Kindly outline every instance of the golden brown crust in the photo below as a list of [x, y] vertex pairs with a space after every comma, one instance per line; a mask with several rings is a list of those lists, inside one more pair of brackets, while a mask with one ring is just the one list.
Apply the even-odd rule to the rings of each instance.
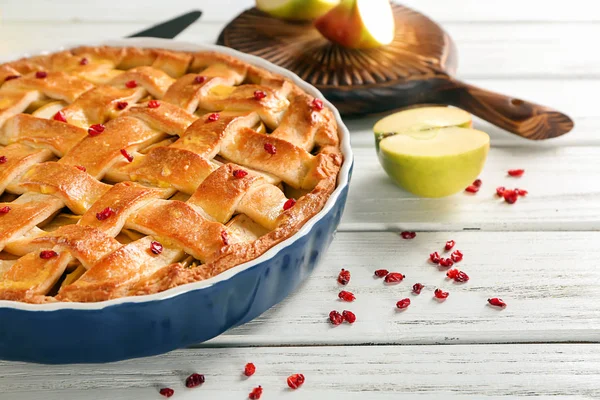
[[[331, 110], [315, 106], [314, 99], [286, 78], [217, 52], [179, 52], [160, 49], [116, 48], [102, 46], [78, 48], [0, 65], [0, 139], [0, 154], [8, 157], [0, 169], [0, 188], [22, 195], [12, 202], [0, 204], [11, 209], [0, 217], [0, 246], [26, 254], [0, 271], [0, 298], [35, 303], [58, 301], [101, 301], [123, 296], [155, 293], [183, 284], [206, 279], [255, 258], [297, 232], [310, 218], [320, 211], [335, 188], [342, 159], [337, 125]], [[78, 216], [77, 223], [46, 232], [43, 224], [65, 206]], [[87, 269], [79, 278], [66, 279], [55, 297], [48, 294], [68, 265]], [[41, 248], [55, 248], [59, 255], [46, 261], [39, 257]], [[304, 193], [294, 205], [284, 193]], [[114, 237], [125, 231], [131, 239], [120, 244]], [[182, 263], [187, 253], [199, 261]], [[89, 126], [103, 123], [101, 134]], [[155, 242], [162, 248], [156, 253]]]

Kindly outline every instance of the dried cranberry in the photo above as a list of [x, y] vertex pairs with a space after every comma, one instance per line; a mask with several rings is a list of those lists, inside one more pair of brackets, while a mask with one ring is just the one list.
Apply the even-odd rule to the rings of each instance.
[[252, 363], [247, 363], [245, 366], [244, 371], [244, 375], [248, 377], [252, 376], [256, 372], [256, 368], [254, 364]]
[[194, 79], [194, 83], [200, 84], [205, 82], [206, 81], [206, 77], [205, 76], [197, 75]]
[[344, 320], [344, 317], [337, 311], [334, 310], [329, 313], [329, 319], [332, 324], [338, 326], [336, 325], [340, 325]]
[[106, 207], [106, 208], [96, 214], [96, 218], [101, 221], [105, 220], [114, 215], [115, 211], [115, 210], [110, 207]]
[[150, 100], [148, 103], [148, 108], [156, 108], [160, 107], [160, 102], [157, 100]]
[[296, 203], [296, 200], [292, 198], [290, 198], [284, 203], [283, 208], [284, 211], [288, 210], [293, 207]]
[[11, 75], [7, 76], [4, 80], [4, 82], [11, 80], [20, 78], [22, 76], [16, 75]]
[[128, 162], [132, 162], [134, 158], [133, 157], [132, 155], [128, 153], [125, 149], [121, 149], [120, 152], [127, 160]]
[[424, 287], [424, 285], [420, 283], [415, 283], [412, 287], [413, 294], [414, 293], [419, 295]]
[[508, 175], [512, 177], [520, 177], [524, 174], [525, 170], [523, 169], [511, 169], [513, 170], [508, 170]]
[[519, 189], [518, 188], [514, 189], [518, 196], [526, 196], [528, 193], [528, 191], [523, 189]]
[[254, 97], [257, 101], [258, 100], [264, 99], [267, 95], [264, 91], [258, 90], [254, 92]]
[[500, 197], [502, 197], [506, 189], [504, 186], [501, 186], [496, 188], [496, 195]]
[[386, 276], [384, 280], [387, 283], [398, 283], [402, 281], [405, 277], [403, 274], [395, 272], [392, 272], [387, 275]]
[[456, 242], [453, 240], [448, 240], [445, 245], [445, 249], [446, 251], [450, 250], [454, 247]]
[[400, 300], [396, 303], [396, 307], [399, 309], [406, 309], [411, 303], [410, 299], [409, 298], [405, 298]]
[[79, 63], [81, 65], [87, 65], [89, 64], [89, 60], [87, 58], [83, 57], [83, 59], [82, 57]]
[[64, 112], [61, 110], [62, 111], [58, 111], [53, 117], [53, 121], [54, 120], [62, 122], [67, 122]]
[[471, 193], [477, 193], [479, 191], [479, 187], [473, 185], [469, 185], [465, 190], [466, 192]]
[[163, 245], [160, 243], [156, 241], [152, 241], [150, 247], [151, 252], [156, 255], [158, 255], [162, 253], [163, 249]]
[[455, 278], [454, 277], [454, 281], [459, 282], [461, 283], [466, 282], [469, 280], [469, 276], [463, 271], [459, 271]]
[[374, 272], [374, 275], [380, 278], [385, 277], [387, 274], [388, 276], [389, 271], [385, 269], [379, 269]]
[[435, 253], [431, 253], [429, 257], [430, 261], [435, 264], [439, 264], [441, 258], [438, 252], [433, 252]]
[[58, 256], [58, 253], [52, 250], [44, 250], [40, 252], [40, 258], [43, 259], [50, 259], [55, 257]]
[[84, 166], [78, 165], [74, 167], [76, 168], [82, 171], [82, 172], [86, 172], [86, 168]]
[[163, 396], [169, 398], [174, 395], [174, 390], [170, 388], [163, 388], [158, 392]]
[[265, 143], [264, 146], [264, 150], [268, 153], [272, 155], [276, 154], [277, 150], [276, 148], [273, 144], [269, 143]]
[[210, 122], [214, 122], [220, 119], [220, 114], [216, 113], [212, 113], [207, 117], [207, 121]]
[[457, 269], [451, 269], [447, 271], [446, 276], [450, 279], [455, 279], [460, 271]]
[[203, 374], [194, 373], [187, 377], [185, 384], [187, 388], [192, 388], [196, 387], [205, 382], [205, 378]]
[[351, 302], [355, 300], [356, 299], [354, 294], [351, 292], [342, 290], [342, 291], [339, 292], [338, 297], [344, 301], [349, 302]]
[[319, 111], [323, 110], [324, 106], [323, 101], [319, 99], [316, 98], [312, 101], [311, 106], [314, 110]]
[[102, 124], [93, 124], [88, 128], [88, 132], [89, 136], [93, 136], [92, 137], [100, 135], [105, 130], [105, 126]]
[[8, 213], [11, 209], [9, 206], [2, 206], [4, 207], [0, 207], [0, 215], [4, 215]]
[[518, 197], [518, 194], [513, 190], [505, 190], [503, 194], [503, 195], [505, 202], [510, 203], [508, 204], [513, 204], [517, 201]]
[[353, 312], [345, 310], [342, 313], [343, 319], [347, 322], [351, 324], [353, 324], [356, 320], [356, 316]]
[[337, 279], [338, 282], [343, 285], [347, 285], [349, 283], [351, 275], [349, 271], [344, 269], [341, 269]]
[[37, 71], [35, 75], [36, 78], [39, 79], [43, 79], [47, 77], [47, 72], [43, 71]]
[[131, 88], [136, 88], [137, 86], [137, 82], [135, 80], [131, 80], [127, 82], [126, 81], [125, 86], [128, 88], [133, 89]]
[[116, 103], [116, 108], [119, 110], [124, 110], [128, 105], [128, 103], [124, 101], [120, 101]]
[[471, 184], [476, 187], [481, 187], [482, 183], [482, 180], [481, 179], [477, 179]]
[[442, 290], [438, 288], [439, 289], [435, 289], [434, 294], [434, 296], [438, 299], [446, 299], [449, 295], [449, 293]]
[[244, 170], [238, 169], [237, 169], [232, 172], [234, 178], [239, 179], [243, 178], [248, 175], [248, 172]]
[[221, 230], [221, 235], [222, 241], [225, 246], [229, 245], [229, 239], [228, 234], [224, 229], [222, 232]]
[[294, 390], [298, 388], [305, 382], [305, 378], [303, 374], [293, 374], [287, 378], [287, 383], [290, 388]]
[[4, 156], [0, 156], [0, 164], [5, 164], [7, 161], [7, 157], [3, 155]]
[[506, 304], [502, 299], [498, 298], [491, 298], [487, 300], [490, 305], [498, 307], [502, 307], [502, 308], [506, 307]]
[[401, 237], [404, 239], [412, 239], [416, 237], [416, 232], [408, 231], [405, 231], [401, 232]]
[[449, 267], [453, 266], [454, 262], [449, 258], [441, 258], [440, 261], [439, 265], [443, 267]]
[[259, 387], [256, 387], [249, 393], [248, 398], [251, 400], [257, 400], [261, 398], [263, 391], [262, 387], [261, 386], [257, 386]]
[[462, 261], [463, 257], [463, 253], [459, 250], [455, 250], [451, 255], [451, 260], [456, 263]]

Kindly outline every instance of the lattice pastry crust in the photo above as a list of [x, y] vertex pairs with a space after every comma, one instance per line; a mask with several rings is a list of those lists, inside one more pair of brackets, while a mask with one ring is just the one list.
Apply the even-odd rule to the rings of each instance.
[[332, 112], [287, 79], [224, 54], [209, 52], [178, 52], [156, 49], [101, 47], [83, 47], [0, 65], [0, 216], [0, 299], [38, 303], [56, 301], [95, 302], [126, 296], [156, 293], [182, 284], [206, 279], [254, 258], [295, 233], [307, 220], [320, 211], [334, 189], [342, 161], [337, 126]]

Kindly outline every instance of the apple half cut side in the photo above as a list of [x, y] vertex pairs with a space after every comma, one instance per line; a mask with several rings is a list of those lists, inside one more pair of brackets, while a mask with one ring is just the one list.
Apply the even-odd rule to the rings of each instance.
[[361, 49], [375, 48], [392, 43], [395, 32], [395, 25], [393, 13], [389, 0], [342, 0], [340, 4], [315, 21], [315, 27], [323, 36], [332, 42], [348, 48]]
[[274, 17], [289, 20], [311, 20], [319, 17], [325, 14], [334, 7], [340, 3], [340, 0], [256, 0], [256, 7], [260, 10]]
[[451, 195], [463, 190], [477, 178], [483, 169], [489, 149], [489, 136], [484, 132], [471, 128], [471, 116], [463, 110], [443, 107], [427, 107], [403, 111], [389, 116], [378, 122], [374, 128], [378, 157], [383, 168], [394, 182], [408, 191], [422, 197], [442, 197]]

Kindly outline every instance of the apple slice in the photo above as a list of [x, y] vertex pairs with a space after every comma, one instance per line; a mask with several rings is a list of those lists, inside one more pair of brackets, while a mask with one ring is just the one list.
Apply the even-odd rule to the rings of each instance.
[[323, 15], [338, 4], [341, 0], [256, 0], [256, 5], [258, 9], [274, 17], [292, 20], [311, 20], [319, 17]]
[[471, 116], [463, 110], [443, 107], [427, 107], [399, 112], [381, 120], [374, 127], [378, 157], [382, 166], [393, 181], [411, 193], [424, 197], [443, 197], [462, 191], [476, 179], [482, 170], [489, 150], [489, 137], [486, 133], [471, 128]]
[[349, 48], [361, 49], [374, 48], [391, 43], [394, 37], [395, 31], [394, 17], [389, 0], [342, 0], [340, 4], [315, 21], [315, 26], [323, 36], [333, 42]]

